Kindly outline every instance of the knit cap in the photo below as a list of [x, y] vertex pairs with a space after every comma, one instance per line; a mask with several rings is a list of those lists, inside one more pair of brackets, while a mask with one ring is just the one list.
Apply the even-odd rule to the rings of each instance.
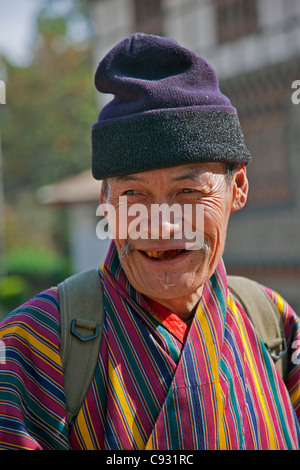
[[194, 163], [212, 162], [247, 163], [252, 159], [246, 147], [236, 110], [226, 96], [221, 93], [215, 72], [205, 60], [193, 52], [181, 46], [175, 41], [169, 38], [139, 33], [126, 37], [108, 53], [100, 63], [95, 74], [95, 85], [98, 91], [114, 95], [113, 99], [102, 109], [92, 129], [92, 171], [95, 179], [101, 179]]

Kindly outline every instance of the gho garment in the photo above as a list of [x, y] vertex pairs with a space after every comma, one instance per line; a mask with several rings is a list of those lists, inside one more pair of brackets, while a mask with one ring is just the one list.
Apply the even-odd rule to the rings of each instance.
[[[226, 273], [222, 260], [214, 274], [206, 284], [193, 321], [189, 330], [184, 323], [177, 322], [177, 330], [170, 328], [172, 315], [162, 321], [145, 298], [130, 285], [120, 264], [113, 242], [105, 262], [99, 271], [103, 285], [106, 316], [98, 361], [94, 378], [82, 407], [70, 431], [66, 421], [65, 400], [60, 355], [59, 306], [57, 289], [47, 290], [11, 314], [1, 325], [1, 337], [6, 346], [6, 363], [1, 365], [0, 384], [0, 449], [144, 449], [148, 450], [239, 449], [299, 449], [300, 434], [299, 429], [299, 388], [300, 366], [290, 361], [287, 387], [280, 377], [265, 347], [257, 336], [248, 318], [227, 290]], [[300, 337], [299, 319], [288, 304], [275, 292], [265, 289], [282, 312], [291, 357], [291, 344]]]

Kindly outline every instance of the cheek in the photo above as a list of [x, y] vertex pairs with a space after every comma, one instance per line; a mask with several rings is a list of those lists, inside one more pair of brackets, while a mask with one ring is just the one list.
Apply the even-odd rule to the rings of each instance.
[[227, 205], [224, 200], [215, 200], [215, 199], [205, 203], [204, 214], [204, 231], [206, 235], [210, 238], [213, 243], [221, 242], [225, 235], [227, 230], [227, 226], [229, 217], [229, 213]]

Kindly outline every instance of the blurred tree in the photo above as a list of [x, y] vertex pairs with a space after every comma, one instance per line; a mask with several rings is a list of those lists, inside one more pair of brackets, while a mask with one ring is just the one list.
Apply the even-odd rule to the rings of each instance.
[[7, 100], [5, 106], [1, 106], [0, 127], [2, 140], [6, 222], [5, 271], [13, 279], [0, 278], [0, 307], [6, 303], [18, 304], [20, 295], [25, 293], [30, 295], [64, 278], [69, 271], [67, 232], [67, 219], [61, 211], [54, 211], [38, 205], [35, 199], [35, 191], [39, 186], [56, 181], [90, 167], [91, 159], [90, 137], [91, 125], [95, 120], [98, 112], [93, 84], [94, 67], [91, 49], [92, 38], [86, 2], [78, 0], [43, 0], [42, 7], [36, 21], [36, 30], [32, 47], [32, 61], [27, 67], [19, 67], [9, 62], [5, 57], [1, 58], [5, 68]]
[[27, 188], [34, 190], [41, 185], [54, 181], [87, 168], [90, 164], [90, 130], [96, 116], [96, 106], [93, 85], [93, 65], [89, 37], [78, 38], [70, 35], [73, 23], [84, 20], [80, 1], [59, 2], [69, 4], [69, 8], [62, 14], [57, 13], [57, 1], [47, 0], [37, 19], [37, 31], [33, 46], [33, 61], [28, 67], [16, 67], [4, 59], [7, 72], [7, 103], [2, 112], [0, 127], [2, 131], [3, 161], [6, 195], [9, 201], [19, 199], [19, 192]]

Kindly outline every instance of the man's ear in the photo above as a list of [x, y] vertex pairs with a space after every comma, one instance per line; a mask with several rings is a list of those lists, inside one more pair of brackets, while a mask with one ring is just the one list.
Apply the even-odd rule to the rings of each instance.
[[107, 200], [107, 182], [103, 180], [101, 185], [100, 196], [100, 204], [105, 204]]
[[246, 165], [241, 165], [238, 169], [233, 175], [231, 185], [232, 183], [232, 205], [231, 212], [237, 211], [241, 209], [245, 206], [247, 200], [248, 192], [248, 187], [249, 187], [246, 170]]

